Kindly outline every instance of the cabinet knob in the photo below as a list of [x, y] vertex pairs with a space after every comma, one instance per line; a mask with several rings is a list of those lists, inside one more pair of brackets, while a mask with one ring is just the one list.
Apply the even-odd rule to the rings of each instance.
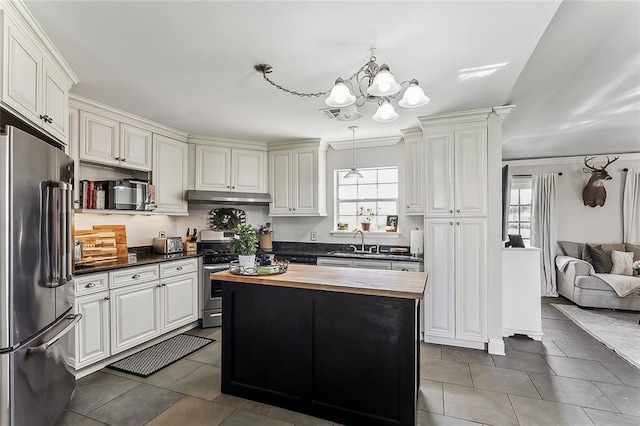
[[136, 274], [131, 277], [132, 279], [136, 279], [140, 278], [140, 275], [138, 274]]
[[108, 296], [103, 299], [107, 301], [110, 300], [110, 297]]
[[122, 162], [126, 162], [126, 158], [122, 158], [120, 159]]
[[235, 186], [232, 186], [232, 189], [235, 189]]
[[230, 186], [228, 185], [225, 187], [230, 188]]
[[456, 212], [459, 213], [460, 213], [460, 209], [457, 209]]
[[119, 157], [114, 157], [114, 159], [119, 161], [120, 160], [122, 159]]
[[449, 212], [452, 213], [453, 213], [453, 209], [449, 209]]
[[89, 283], [85, 285], [85, 288], [92, 288], [96, 286], [96, 284], [94, 283]]
[[184, 267], [180, 266], [175, 269], [177, 270], [182, 270], [183, 268]]
[[458, 222], [456, 222], [457, 225], [461, 225], [460, 224], [459, 220]]
[[411, 206], [407, 206], [407, 209], [411, 208], [409, 207]]
[[47, 115], [40, 115], [40, 119], [41, 119], [47, 123], [51, 124], [53, 121], [53, 119]]
[[164, 283], [163, 282], [162, 287], [166, 287], [166, 284]]
[[450, 222], [450, 225], [453, 225], [453, 222]]
[[405, 268], [400, 269], [403, 271], [409, 271], [409, 269]]
[[159, 284], [155, 287], [160, 288], [162, 287], [162, 284]]

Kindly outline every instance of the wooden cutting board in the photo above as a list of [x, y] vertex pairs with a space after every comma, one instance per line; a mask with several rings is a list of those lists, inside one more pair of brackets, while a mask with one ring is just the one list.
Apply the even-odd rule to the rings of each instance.
[[126, 235], [126, 229], [125, 225], [94, 225], [92, 230], [74, 230], [74, 241], [83, 241], [83, 253], [82, 260], [75, 264], [87, 264], [114, 260], [119, 257], [126, 257], [128, 253]]

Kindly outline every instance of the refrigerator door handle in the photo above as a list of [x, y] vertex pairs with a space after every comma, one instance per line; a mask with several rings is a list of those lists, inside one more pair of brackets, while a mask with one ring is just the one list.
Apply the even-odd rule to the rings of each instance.
[[82, 314], [71, 314], [64, 319], [69, 320], [73, 321], [68, 325], [56, 335], [48, 341], [36, 347], [27, 349], [27, 355], [42, 353], [47, 352], [48, 348], [57, 342], [61, 338], [73, 329], [77, 323], [81, 320]]
[[44, 231], [44, 263], [47, 267], [45, 286], [53, 288], [63, 285], [72, 279], [72, 258], [71, 254], [72, 246], [71, 224], [72, 204], [72, 185], [66, 182], [54, 181], [44, 182]]

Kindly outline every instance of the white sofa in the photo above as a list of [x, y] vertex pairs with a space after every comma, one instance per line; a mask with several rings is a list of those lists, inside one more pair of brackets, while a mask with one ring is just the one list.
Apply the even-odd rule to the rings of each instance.
[[[582, 307], [605, 308], [640, 311], [640, 293], [636, 292], [620, 298], [613, 289], [603, 280], [595, 276], [590, 275], [590, 266], [582, 262], [568, 262], [562, 271], [556, 268], [558, 293]], [[579, 243], [559, 241], [557, 255], [568, 256], [582, 260], [585, 243]], [[640, 246], [621, 243], [619, 244], [601, 244], [604, 251], [610, 254], [613, 250], [634, 252], [634, 260], [640, 260]]]

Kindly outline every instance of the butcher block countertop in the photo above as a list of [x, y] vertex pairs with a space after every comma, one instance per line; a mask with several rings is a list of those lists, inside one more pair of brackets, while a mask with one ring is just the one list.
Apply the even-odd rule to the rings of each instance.
[[422, 299], [428, 274], [421, 272], [416, 272], [335, 267], [295, 264], [289, 264], [287, 273], [270, 275], [236, 275], [227, 270], [210, 274], [214, 280], [286, 287], [347, 293], [411, 299]]

